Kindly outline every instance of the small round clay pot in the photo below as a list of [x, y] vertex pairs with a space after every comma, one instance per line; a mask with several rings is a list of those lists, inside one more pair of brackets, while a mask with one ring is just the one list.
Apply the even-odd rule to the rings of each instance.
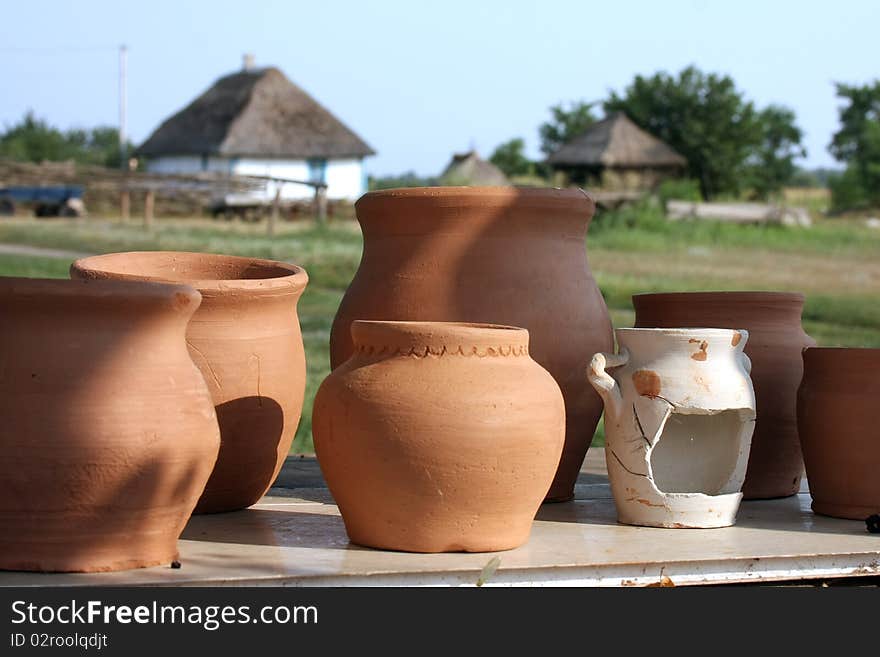
[[756, 397], [757, 417], [745, 481], [742, 490], [744, 499], [763, 499], [789, 496], [798, 492], [804, 469], [797, 429], [796, 412], [796, 396], [803, 370], [801, 350], [816, 343], [802, 329], [800, 321], [805, 297], [800, 293], [743, 291], [739, 292], [698, 292], [639, 294], [633, 296], [636, 328], [709, 328], [746, 329], [750, 337], [744, 351], [753, 364], [751, 375]]
[[558, 384], [528, 355], [528, 331], [519, 328], [456, 323], [355, 321], [351, 326], [354, 354], [327, 377], [317, 392], [313, 414], [313, 433], [318, 460], [325, 478], [338, 505], [351, 541], [365, 546], [413, 552], [488, 551], [512, 549], [526, 542], [535, 515], [559, 464], [565, 433], [564, 403]]
[[804, 374], [798, 393], [798, 424], [813, 509], [816, 513], [836, 517], [862, 520], [880, 512], [880, 431], [875, 413], [880, 396], [880, 349], [850, 348], [809, 348], [803, 352]]
[[96, 256], [78, 260], [70, 267], [73, 278], [186, 282], [201, 292], [203, 301], [187, 329], [187, 343], [193, 360], [202, 372], [215, 402], [222, 439], [218, 460], [195, 513], [234, 511], [258, 502], [272, 484], [288, 454], [300, 419], [305, 389], [305, 358], [296, 305], [307, 283], [307, 273], [299, 266], [267, 260], [212, 254], [173, 252], [133, 252]]
[[219, 433], [213, 403], [203, 378], [189, 357], [185, 341], [186, 324], [200, 303], [200, 295], [188, 286], [141, 283], [1, 278], [0, 283], [0, 414], [2, 418], [0, 474], [0, 568], [11, 570], [60, 571], [106, 571], [166, 564], [177, 558], [177, 541], [211, 473], [219, 448]]
[[564, 453], [546, 499], [555, 502], [572, 499], [574, 486], [602, 412], [602, 401], [582, 375], [584, 366], [596, 352], [613, 349], [613, 335], [606, 305], [589, 267], [586, 244], [587, 230], [596, 207], [592, 198], [581, 190], [501, 187], [428, 187], [377, 191], [366, 194], [355, 205], [364, 236], [364, 251], [360, 266], [339, 307], [330, 335], [331, 366], [335, 367], [346, 361], [353, 351], [350, 324], [357, 319], [497, 323], [522, 327], [529, 331], [531, 357], [554, 376], [565, 398], [567, 427]]

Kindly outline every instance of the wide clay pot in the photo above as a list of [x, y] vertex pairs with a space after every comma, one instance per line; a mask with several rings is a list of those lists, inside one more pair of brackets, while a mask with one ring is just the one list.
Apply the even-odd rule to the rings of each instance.
[[798, 423], [813, 511], [824, 515], [861, 520], [880, 512], [880, 429], [876, 414], [880, 397], [880, 349], [852, 348], [809, 348], [803, 353], [804, 375], [798, 394]]
[[617, 329], [618, 354], [597, 354], [592, 360], [587, 377], [605, 401], [606, 463], [620, 523], [671, 528], [712, 528], [733, 525], [742, 497], [741, 493], [755, 420], [755, 397], [749, 374], [751, 365], [743, 350], [748, 338], [748, 332], [722, 329]]
[[583, 190], [533, 189], [505, 187], [452, 187], [391, 190], [368, 193], [356, 202], [357, 216], [363, 230], [364, 248], [360, 266], [340, 305], [331, 332], [331, 365], [336, 368], [352, 354], [351, 322], [357, 319], [477, 322], [520, 326], [529, 330], [531, 356], [554, 376], [565, 398], [567, 427], [565, 447], [559, 468], [546, 497], [550, 501], [564, 501], [573, 497], [574, 485], [602, 411], [602, 401], [582, 376], [583, 368], [595, 352], [611, 350], [613, 341], [607, 308], [588, 266], [585, 237], [596, 204]]
[[802, 330], [801, 321], [804, 298], [800, 293], [739, 291], [735, 292], [697, 292], [642, 294], [633, 296], [636, 327], [689, 328], [709, 327], [748, 330], [749, 340], [745, 350], [753, 365], [751, 376], [757, 401], [757, 418], [743, 492], [745, 499], [763, 499], [789, 496], [798, 492], [804, 471], [796, 420], [796, 396], [803, 369], [801, 354], [803, 348], [815, 345], [815, 341]]
[[170, 563], [177, 558], [177, 541], [211, 473], [219, 448], [219, 432], [211, 396], [185, 345], [186, 324], [200, 303], [199, 294], [189, 286], [134, 283], [0, 278], [0, 416], [2, 420], [0, 474], [0, 568], [9, 570], [101, 572]]
[[197, 506], [196, 513], [232, 511], [251, 506], [263, 496], [277, 476], [290, 449], [300, 418], [304, 398], [306, 371], [304, 350], [297, 313], [297, 303], [309, 279], [301, 267], [274, 261], [223, 255], [176, 252], [134, 252], [95, 256], [76, 261], [70, 269], [73, 278], [185, 282], [201, 292], [203, 303], [190, 322], [186, 338], [192, 358], [203, 374], [214, 399], [221, 433], [221, 448], [214, 471]]
[[313, 433], [317, 457], [327, 485], [337, 503], [352, 542], [377, 548], [418, 552], [509, 550], [523, 544], [557, 467], [564, 442], [565, 421], [562, 395], [552, 376], [529, 356], [529, 333], [522, 328], [454, 323], [355, 321], [351, 327], [354, 355], [332, 372], [319, 387], [313, 408]]

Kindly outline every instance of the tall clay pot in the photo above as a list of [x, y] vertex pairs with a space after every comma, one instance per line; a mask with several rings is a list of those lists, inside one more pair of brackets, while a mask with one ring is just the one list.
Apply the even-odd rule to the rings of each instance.
[[177, 541], [211, 473], [219, 448], [219, 433], [213, 404], [203, 378], [186, 351], [186, 324], [199, 304], [199, 294], [190, 287], [135, 283], [1, 278], [0, 285], [0, 413], [2, 419], [0, 473], [0, 569], [54, 571], [107, 571], [171, 563], [177, 556]]
[[880, 398], [880, 349], [850, 348], [810, 348], [803, 353], [804, 375], [798, 394], [798, 425], [814, 512], [831, 516], [861, 520], [880, 512], [880, 428], [877, 421], [877, 408]]
[[529, 333], [523, 329], [500, 326], [450, 323], [354, 321], [352, 328], [354, 355], [326, 378], [317, 392], [313, 413], [313, 430], [317, 459], [353, 542], [377, 548], [419, 552], [507, 550], [526, 542], [535, 515], [556, 472], [564, 440], [564, 405], [560, 390], [550, 374], [529, 357]]
[[221, 434], [221, 447], [216, 466], [196, 509], [196, 513], [231, 511], [247, 507], [258, 501], [274, 481], [290, 449], [300, 419], [305, 389], [305, 358], [296, 305], [309, 279], [301, 267], [273, 261], [222, 255], [175, 252], [134, 252], [95, 256], [76, 261], [70, 269], [73, 278], [186, 282], [201, 292], [203, 302], [187, 329], [187, 342], [193, 360], [203, 373], [215, 403]]
[[745, 350], [753, 365], [751, 376], [756, 396], [757, 416], [743, 492], [745, 499], [759, 499], [789, 496], [798, 492], [804, 469], [796, 423], [796, 396], [803, 370], [801, 350], [816, 344], [802, 329], [801, 320], [804, 298], [800, 293], [742, 291], [738, 292], [698, 292], [642, 294], [632, 296], [636, 313], [635, 326], [670, 328], [680, 327], [746, 329], [750, 335]]
[[558, 502], [572, 498], [575, 481], [602, 411], [602, 401], [581, 374], [594, 352], [611, 350], [613, 342], [608, 311], [588, 265], [584, 236], [595, 208], [593, 200], [581, 190], [449, 187], [388, 190], [366, 194], [355, 205], [365, 239], [361, 264], [339, 308], [331, 332], [331, 365], [336, 368], [353, 353], [350, 326], [355, 319], [478, 322], [514, 325], [529, 329], [532, 357], [552, 374], [563, 392], [566, 410], [566, 444], [557, 472], [546, 499]]

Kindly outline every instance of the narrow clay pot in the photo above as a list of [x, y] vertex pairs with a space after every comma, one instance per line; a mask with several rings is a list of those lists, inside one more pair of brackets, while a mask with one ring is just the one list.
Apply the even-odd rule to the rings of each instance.
[[72, 278], [142, 280], [188, 283], [201, 292], [203, 303], [188, 326], [187, 341], [191, 356], [203, 374], [216, 404], [222, 442], [216, 465], [195, 513], [234, 511], [256, 503], [273, 483], [290, 449], [300, 419], [305, 389], [305, 358], [296, 305], [309, 279], [301, 267], [273, 261], [222, 255], [174, 252], [134, 252], [95, 256], [76, 261], [71, 268]]
[[177, 541], [210, 475], [219, 447], [219, 433], [213, 403], [203, 378], [189, 357], [185, 341], [186, 325], [201, 301], [198, 293], [188, 286], [139, 283], [0, 278], [0, 414], [2, 418], [0, 474], [0, 569], [47, 571], [106, 571], [166, 564], [177, 558]]
[[798, 422], [813, 510], [823, 515], [862, 520], [880, 512], [880, 430], [876, 416], [877, 404], [880, 399], [880, 349], [848, 348], [811, 348], [803, 351], [804, 375], [798, 394]]
[[364, 249], [361, 264], [338, 310], [331, 332], [331, 365], [338, 368], [354, 351], [349, 327], [355, 319], [439, 321], [496, 323], [524, 327], [529, 331], [531, 356], [554, 376], [565, 398], [567, 423], [566, 442], [559, 468], [546, 497], [550, 501], [564, 501], [572, 498], [574, 485], [602, 411], [602, 401], [582, 375], [583, 368], [596, 351], [609, 351], [614, 344], [607, 309], [588, 265], [585, 238], [596, 204], [582, 190], [534, 189], [504, 187], [452, 187], [391, 190], [367, 193], [355, 205], [364, 236]]
[[742, 497], [740, 490], [744, 480], [755, 419], [755, 396], [749, 376], [750, 362], [742, 351], [748, 340], [747, 332], [722, 329], [634, 329], [617, 329], [618, 354], [597, 354], [592, 360], [587, 376], [605, 401], [606, 460], [611, 487], [620, 523], [671, 528], [714, 528], [733, 525]]
[[757, 418], [743, 492], [745, 499], [760, 499], [790, 496], [799, 490], [804, 470], [797, 430], [796, 411], [796, 396], [803, 369], [801, 350], [816, 343], [802, 330], [801, 321], [804, 298], [800, 293], [742, 291], [738, 292], [698, 292], [643, 294], [633, 296], [636, 327], [689, 328], [711, 327], [748, 330], [749, 338], [745, 351], [753, 365], [751, 376], [756, 396]]
[[556, 471], [565, 439], [564, 401], [554, 378], [528, 356], [529, 336], [527, 330], [510, 327], [455, 323], [354, 321], [351, 330], [355, 349], [353, 356], [329, 375], [318, 390], [313, 410], [313, 433], [318, 460], [330, 490], [336, 500], [352, 542], [377, 548], [418, 552], [511, 550], [527, 541], [532, 522]]

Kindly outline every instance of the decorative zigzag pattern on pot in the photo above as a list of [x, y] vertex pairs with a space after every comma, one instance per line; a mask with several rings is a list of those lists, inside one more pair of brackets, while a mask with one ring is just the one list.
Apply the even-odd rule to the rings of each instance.
[[439, 357], [445, 355], [483, 358], [488, 357], [520, 357], [529, 355], [528, 345], [499, 345], [495, 347], [487, 347], [482, 350], [476, 346], [459, 345], [451, 348], [446, 345], [404, 348], [392, 346], [379, 346], [363, 344], [355, 344], [355, 350], [358, 355], [395, 357], [400, 356], [410, 356], [418, 358], [425, 358], [429, 356], [435, 356]]

